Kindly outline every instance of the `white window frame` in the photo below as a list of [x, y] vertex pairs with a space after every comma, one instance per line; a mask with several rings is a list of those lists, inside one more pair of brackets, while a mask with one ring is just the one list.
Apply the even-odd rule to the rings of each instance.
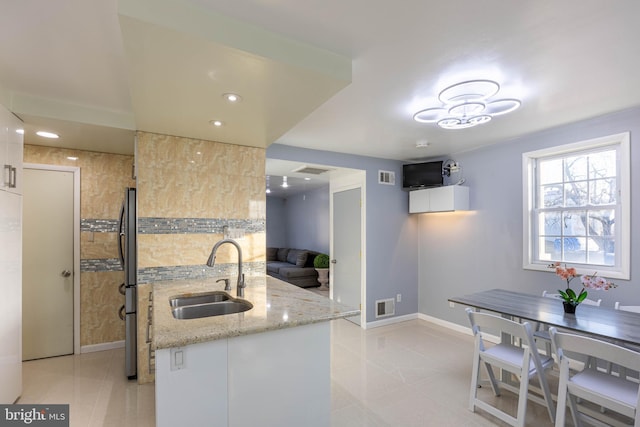
[[[535, 168], [538, 159], [551, 156], [566, 155], [576, 152], [605, 147], [615, 147], [618, 151], [618, 193], [617, 201], [621, 218], [616, 217], [615, 237], [616, 243], [616, 262], [614, 266], [606, 267], [597, 265], [597, 274], [605, 277], [630, 280], [630, 238], [631, 232], [630, 223], [631, 204], [630, 189], [630, 133], [626, 132], [554, 147], [523, 153], [522, 158], [523, 210], [523, 269], [549, 271], [548, 261], [540, 261], [536, 259], [536, 246], [537, 236], [533, 235], [535, 228], [535, 218], [536, 172]], [[582, 264], [569, 264], [577, 269], [578, 274], [594, 274], [596, 266]]]

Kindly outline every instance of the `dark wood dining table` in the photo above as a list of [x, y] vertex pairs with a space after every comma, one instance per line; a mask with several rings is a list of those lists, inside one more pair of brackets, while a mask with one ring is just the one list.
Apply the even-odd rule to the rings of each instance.
[[594, 306], [582, 304], [577, 307], [575, 314], [565, 314], [563, 309], [562, 300], [501, 289], [492, 289], [458, 297], [448, 298], [450, 302], [521, 319], [525, 321], [539, 322], [560, 328], [577, 332], [620, 344], [629, 344], [640, 347], [640, 313], [629, 312], [601, 306]]

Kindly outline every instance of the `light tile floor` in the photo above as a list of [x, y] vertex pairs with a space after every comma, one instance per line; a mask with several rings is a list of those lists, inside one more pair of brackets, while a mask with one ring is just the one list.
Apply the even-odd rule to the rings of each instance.
[[[387, 426], [450, 426], [461, 427], [505, 425], [486, 413], [472, 413], [467, 409], [468, 402], [473, 341], [471, 337], [421, 320], [408, 321], [388, 326], [364, 330], [346, 320], [332, 321], [331, 331], [332, 427]], [[127, 381], [124, 376], [124, 349], [24, 362], [24, 391], [19, 403], [70, 403], [71, 426], [154, 426], [154, 385], [139, 386], [133, 381]], [[543, 407], [530, 401], [527, 412], [527, 426], [546, 427], [552, 425]], [[488, 388], [483, 388], [482, 393], [499, 402], [503, 407], [515, 410], [516, 399], [507, 392], [501, 398], [493, 398]]]

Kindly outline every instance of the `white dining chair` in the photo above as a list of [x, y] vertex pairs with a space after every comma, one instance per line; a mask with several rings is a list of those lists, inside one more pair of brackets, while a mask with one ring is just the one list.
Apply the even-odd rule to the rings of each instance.
[[[470, 409], [473, 413], [477, 407], [513, 426], [522, 427], [525, 423], [527, 400], [531, 399], [546, 406], [551, 420], [555, 417], [554, 405], [545, 374], [545, 369], [551, 368], [555, 362], [549, 356], [541, 357], [537, 350], [529, 323], [520, 323], [497, 316], [485, 313], [474, 312], [471, 308], [466, 308], [475, 339], [472, 378], [470, 392]], [[480, 365], [485, 366], [493, 392], [498, 397], [501, 393], [501, 387], [517, 393], [518, 397], [517, 413], [515, 417], [501, 410], [478, 398], [478, 385], [480, 378]], [[508, 342], [504, 342], [491, 346], [485, 345], [484, 335], [488, 334], [500, 336], [507, 335], [521, 340], [523, 346], [515, 346]], [[515, 375], [520, 383], [518, 389], [504, 382], [499, 382], [493, 370], [494, 367]], [[536, 376], [542, 392], [542, 398], [529, 393], [529, 380]]]
[[582, 421], [586, 420], [597, 425], [607, 425], [579, 410], [577, 403], [578, 398], [595, 404], [633, 419], [635, 427], [640, 427], [640, 417], [637, 410], [640, 403], [639, 383], [586, 366], [580, 371], [569, 370], [569, 358], [565, 355], [568, 351], [585, 355], [636, 371], [640, 369], [640, 353], [611, 343], [579, 335], [562, 333], [559, 332], [553, 327], [549, 329], [553, 348], [559, 359], [559, 366], [560, 372], [555, 427], [565, 427], [566, 409], [568, 403], [576, 427], [583, 426]]
[[615, 302], [614, 307], [616, 310], [620, 310], [638, 313], [640, 313], [640, 306], [634, 305], [621, 305], [620, 302]]
[[[634, 305], [623, 305], [619, 302], [615, 302], [614, 309], [619, 310], [637, 313], [640, 313], [640, 306]], [[634, 378], [637, 382], [640, 378], [640, 373], [636, 372], [630, 372], [626, 369], [622, 367], [617, 367], [620, 375]], [[640, 347], [629, 345], [622, 345], [625, 347], [635, 351], [640, 351]], [[612, 371], [612, 367], [609, 363], [606, 370], [610, 373]]]

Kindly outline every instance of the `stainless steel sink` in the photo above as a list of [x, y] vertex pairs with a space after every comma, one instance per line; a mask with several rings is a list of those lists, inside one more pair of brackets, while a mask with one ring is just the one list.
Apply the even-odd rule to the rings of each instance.
[[174, 318], [182, 320], [224, 315], [238, 313], [249, 310], [254, 307], [249, 301], [230, 299], [225, 301], [191, 305], [185, 305], [172, 308], [172, 313]]
[[227, 301], [231, 298], [230, 295], [225, 292], [217, 291], [193, 295], [181, 295], [174, 297], [170, 299], [170, 304], [172, 308], [178, 307], [212, 303]]

